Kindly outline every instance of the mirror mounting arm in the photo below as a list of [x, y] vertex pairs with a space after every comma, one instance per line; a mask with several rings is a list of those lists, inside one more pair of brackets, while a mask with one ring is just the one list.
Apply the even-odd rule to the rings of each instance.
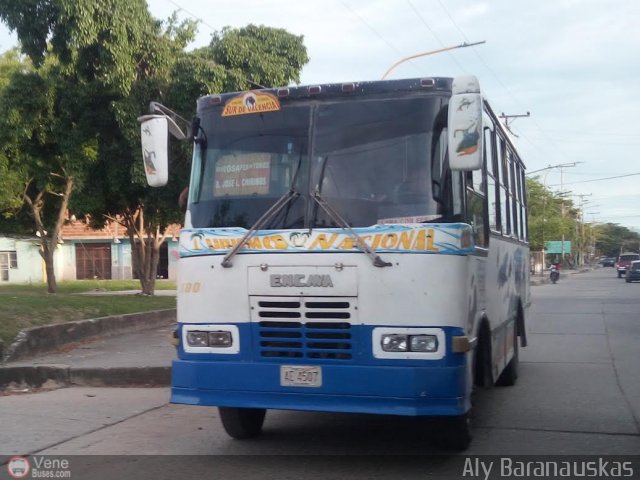
[[[194, 140], [198, 134], [199, 126], [199, 118], [196, 126], [196, 118], [191, 122], [172, 110], [158, 102], [151, 101], [149, 105], [149, 112], [152, 114], [159, 114], [167, 117], [169, 121], [169, 130], [171, 134], [179, 140], [183, 140], [187, 139]], [[183, 125], [184, 131], [178, 126], [178, 122]]]

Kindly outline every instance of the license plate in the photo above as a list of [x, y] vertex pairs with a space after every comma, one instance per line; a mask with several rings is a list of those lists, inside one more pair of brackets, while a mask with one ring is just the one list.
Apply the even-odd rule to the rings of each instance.
[[282, 365], [280, 368], [280, 382], [281, 386], [315, 387], [319, 387], [322, 386], [322, 372], [321, 367], [311, 366], [292, 366]]

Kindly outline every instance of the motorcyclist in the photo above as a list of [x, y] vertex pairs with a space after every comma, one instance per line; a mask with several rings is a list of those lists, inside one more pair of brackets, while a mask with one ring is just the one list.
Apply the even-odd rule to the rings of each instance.
[[557, 262], [550, 265], [550, 279], [552, 283], [556, 283], [559, 278], [560, 264]]

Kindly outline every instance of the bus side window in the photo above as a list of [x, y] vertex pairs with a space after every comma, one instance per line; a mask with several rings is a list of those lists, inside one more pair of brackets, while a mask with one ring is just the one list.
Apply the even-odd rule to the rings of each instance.
[[510, 235], [511, 231], [511, 227], [510, 212], [508, 206], [508, 195], [507, 191], [508, 185], [508, 181], [506, 175], [504, 145], [505, 143], [497, 131], [496, 136], [496, 152], [497, 162], [496, 166], [497, 174], [496, 179], [499, 184], [499, 195], [500, 215], [499, 220], [501, 228], [500, 229], [503, 235]]
[[499, 210], [500, 207], [498, 199], [495, 163], [494, 139], [494, 135], [491, 128], [485, 128], [484, 133], [484, 148], [486, 172], [486, 188], [489, 228], [493, 231], [500, 232], [500, 227], [498, 222]]
[[[483, 165], [483, 169], [475, 170], [466, 173], [466, 220], [471, 226], [475, 245], [484, 248], [488, 248], [488, 234], [485, 195], [485, 191], [484, 172], [485, 168]], [[486, 164], [486, 147], [485, 145], [484, 159], [483, 164]]]
[[458, 171], [451, 171], [451, 178], [452, 186], [451, 184], [452, 200], [452, 212], [454, 221], [461, 221], [463, 217], [463, 186], [462, 181], [463, 179], [462, 172]]
[[466, 209], [467, 207], [467, 220], [471, 226], [475, 244], [476, 246], [486, 248], [488, 245], [488, 232], [485, 224], [486, 220], [485, 201], [485, 197], [480, 193], [475, 191], [471, 188], [467, 188]]

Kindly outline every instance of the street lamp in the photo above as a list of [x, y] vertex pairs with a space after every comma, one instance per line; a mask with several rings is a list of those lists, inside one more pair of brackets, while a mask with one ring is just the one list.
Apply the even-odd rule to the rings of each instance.
[[526, 173], [527, 176], [539, 172], [553, 169], [558, 168], [562, 169], [563, 168], [575, 167], [578, 164], [585, 163], [581, 161], [577, 161], [579, 162], [574, 162], [561, 164], [553, 165], [549, 165], [546, 167], [537, 170], [531, 171]]
[[382, 78], [384, 81], [394, 68], [395, 69], [399, 65], [409, 60], [450, 50], [478, 45], [486, 43], [486, 41], [478, 41], [480, 42], [469, 43], [465, 42], [461, 44], [455, 46], [447, 47], [435, 50], [429, 51], [406, 57], [397, 62], [390, 67], [385, 73]]

